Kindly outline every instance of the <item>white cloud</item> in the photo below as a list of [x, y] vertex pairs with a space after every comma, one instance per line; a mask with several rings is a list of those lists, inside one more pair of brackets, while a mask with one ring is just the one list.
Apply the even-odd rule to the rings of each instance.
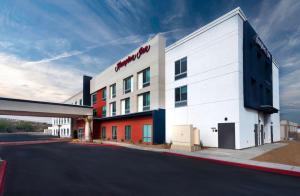
[[6, 41], [0, 41], [0, 48], [1, 48], [5, 49], [10, 47], [13, 46], [13, 43]]
[[25, 99], [30, 99], [46, 101], [61, 102], [63, 101], [73, 94], [80, 90], [82, 79], [83, 72], [79, 70], [71, 69], [68, 67], [58, 66], [47, 62], [36, 64], [33, 63], [29, 64], [25, 61], [14, 56], [5, 54], [6, 53], [0, 53], [0, 76], [1, 80], [0, 87], [0, 96], [7, 97], [11, 97]]
[[161, 23], [164, 25], [169, 25], [170, 27], [177, 28], [184, 26], [181, 23], [184, 21], [182, 20], [187, 14], [187, 12], [188, 10], [186, 6], [186, 2], [181, 0], [177, 1], [175, 2], [177, 3], [173, 3], [172, 6], [170, 6], [169, 12], [168, 12], [166, 17], [163, 19]]
[[288, 28], [298, 27], [298, 25], [294, 27], [295, 23], [298, 24], [298, 18], [295, 16], [299, 15], [300, 5], [300, 1], [296, 0], [282, 0], [276, 4], [275, 5], [273, 1], [263, 1], [258, 14], [254, 18], [253, 23], [256, 28], [259, 32], [260, 36], [267, 42], [276, 36], [276, 32], [282, 31]]
[[252, 18], [249, 19], [253, 21], [253, 25], [258, 33], [272, 52], [274, 57], [279, 64], [280, 72], [280, 91], [281, 113], [284, 118], [296, 120], [300, 121], [300, 69], [300, 58], [299, 54], [300, 34], [299, 18], [300, 16], [300, 1], [296, 0], [283, 0], [278, 3], [274, 3], [274, 1], [263, 1], [257, 14], [253, 14]]

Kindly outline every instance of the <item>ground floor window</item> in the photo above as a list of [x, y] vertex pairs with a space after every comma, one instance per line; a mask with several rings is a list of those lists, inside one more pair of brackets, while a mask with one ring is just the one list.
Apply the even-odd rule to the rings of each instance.
[[131, 140], [131, 126], [127, 125], [126, 127], [125, 125], [125, 140]]
[[152, 140], [152, 134], [151, 127], [153, 126], [149, 125], [144, 125], [143, 128], [143, 142], [151, 142]]
[[117, 127], [116, 126], [112, 126], [112, 138], [113, 140], [117, 140]]
[[102, 127], [101, 133], [101, 137], [102, 139], [106, 139], [106, 127]]

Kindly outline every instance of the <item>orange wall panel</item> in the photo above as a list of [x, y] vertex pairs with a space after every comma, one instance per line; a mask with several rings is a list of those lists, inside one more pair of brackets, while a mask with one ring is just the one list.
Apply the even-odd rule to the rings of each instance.
[[[95, 126], [99, 130], [93, 130], [100, 133], [101, 133], [101, 129], [102, 127], [106, 127], [106, 139], [108, 139], [112, 140], [112, 126], [117, 126], [117, 141], [125, 140], [125, 126], [130, 124], [131, 128], [131, 140], [135, 143], [139, 143], [139, 141], [143, 139], [143, 126], [146, 124], [153, 125], [153, 121], [152, 116], [147, 116], [145, 117], [136, 117], [128, 119], [110, 120], [104, 122], [98, 123], [100, 122], [94, 122], [100, 124], [100, 126]], [[152, 136], [153, 134], [153, 129], [152, 131]]]

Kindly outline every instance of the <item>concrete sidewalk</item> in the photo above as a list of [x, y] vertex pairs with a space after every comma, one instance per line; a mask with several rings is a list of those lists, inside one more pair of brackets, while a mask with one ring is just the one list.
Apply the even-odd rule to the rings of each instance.
[[209, 160], [215, 160], [219, 162], [223, 162], [234, 163], [231, 165], [249, 165], [248, 169], [249, 168], [253, 168], [257, 167], [268, 168], [271, 170], [283, 170], [293, 172], [300, 172], [300, 167], [289, 165], [266, 162], [263, 162], [251, 160], [255, 157], [277, 148], [288, 145], [284, 143], [280, 143], [266, 144], [261, 146], [250, 148], [239, 150], [222, 149], [216, 148], [209, 148], [194, 152], [190, 152], [178, 151], [167, 149], [160, 149], [151, 147], [151, 146], [147, 147], [139, 146], [131, 144], [107, 141], [103, 141], [102, 143], [116, 145], [134, 149], [150, 151], [157, 152], [169, 153], [177, 155], [190, 156], [190, 157], [201, 158]]

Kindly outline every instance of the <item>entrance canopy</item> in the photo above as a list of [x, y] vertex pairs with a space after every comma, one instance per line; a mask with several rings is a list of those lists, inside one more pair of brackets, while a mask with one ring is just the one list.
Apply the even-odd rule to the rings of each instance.
[[37, 101], [6, 98], [0, 97], [0, 115], [7, 115], [26, 116], [49, 117], [75, 118], [85, 117], [93, 115], [92, 107], [66, 104]]

